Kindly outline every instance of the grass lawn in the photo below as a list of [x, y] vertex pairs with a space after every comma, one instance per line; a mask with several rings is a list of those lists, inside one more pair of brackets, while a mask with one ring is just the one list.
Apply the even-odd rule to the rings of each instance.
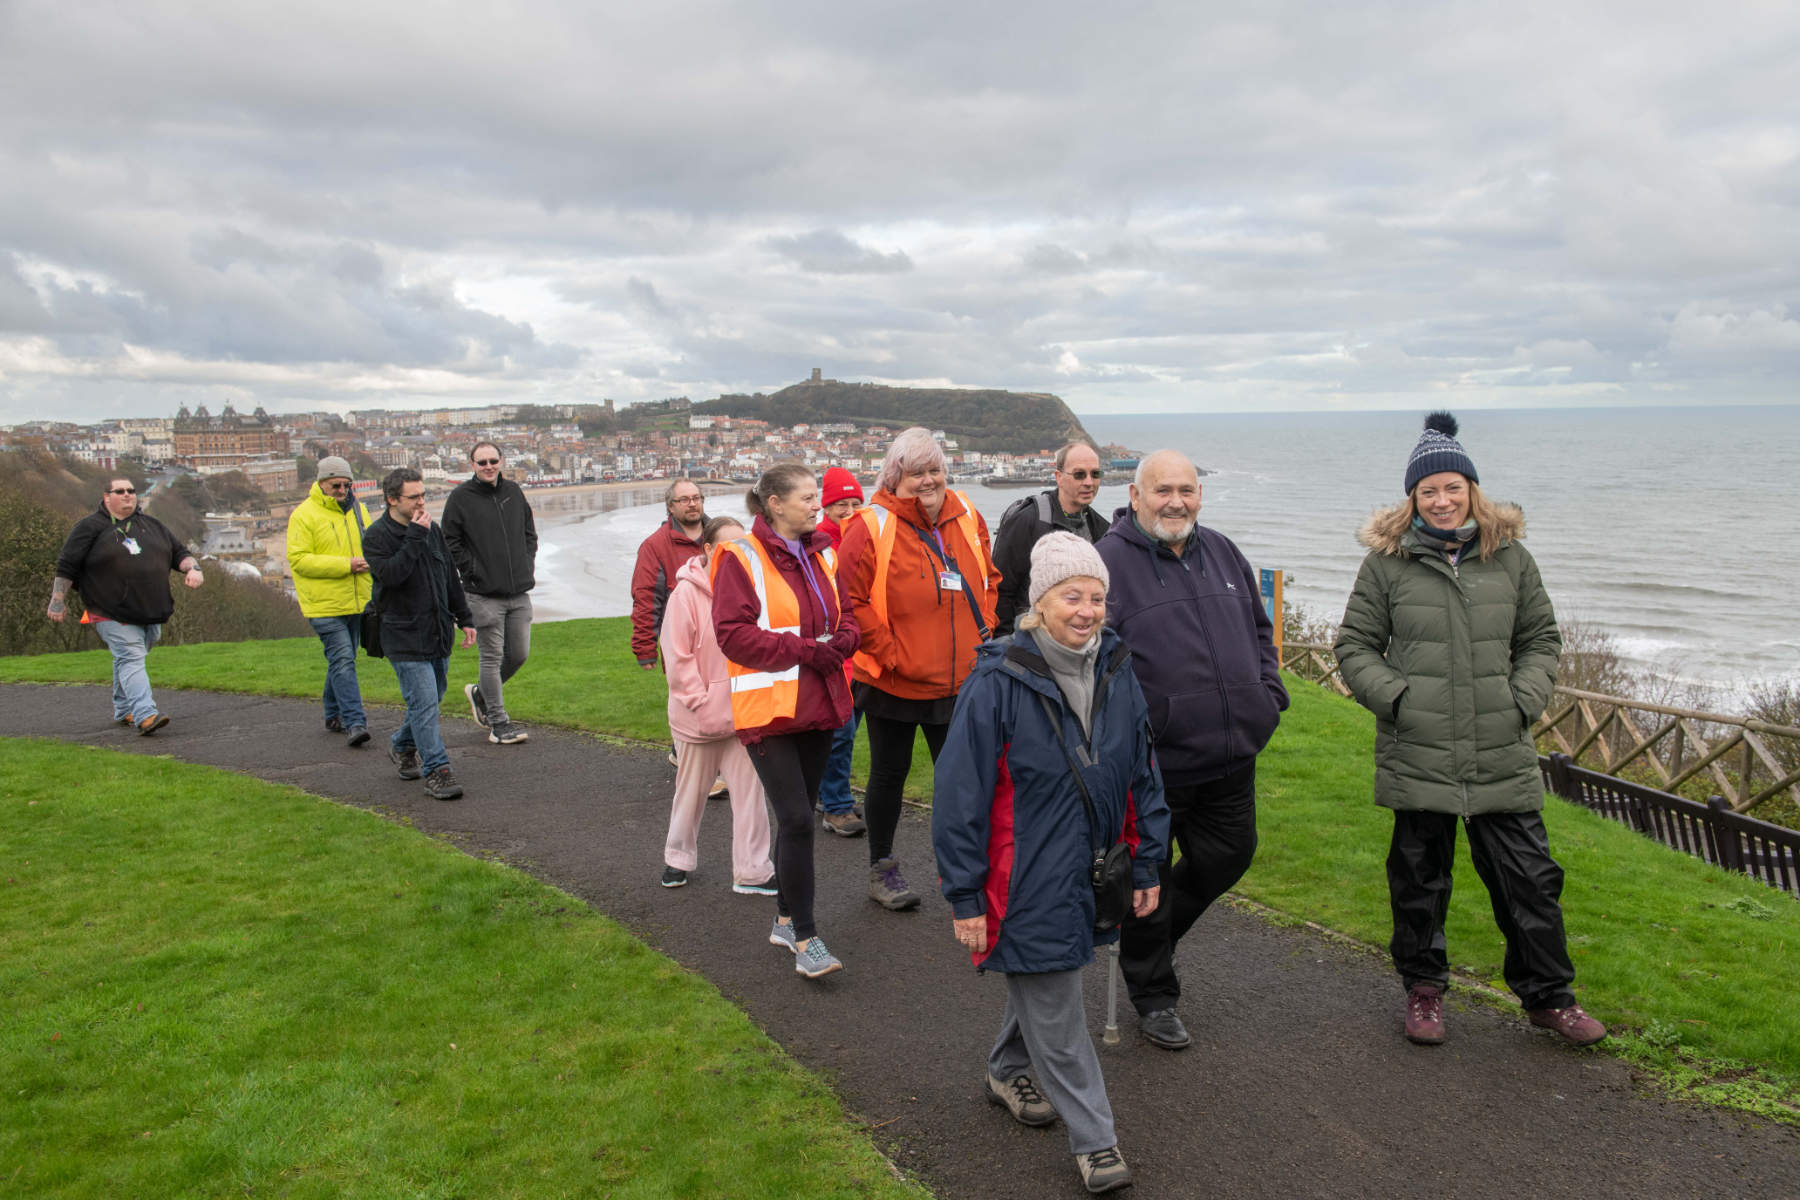
[[8, 739], [0, 756], [0, 1089], [0, 1194], [39, 1197], [438, 1197], [911, 1196], [822, 1084], [798, 1067], [706, 982], [659, 957], [572, 896], [368, 814], [221, 770], [79, 746]]
[[[1582, 1004], [1621, 1034], [1611, 1045], [1654, 1070], [1678, 1090], [1800, 1121], [1800, 1024], [1792, 1020], [1793, 997], [1800, 994], [1800, 903], [1759, 883], [1729, 875], [1555, 798], [1545, 811], [1553, 851], [1567, 872], [1564, 902]], [[1392, 816], [1371, 802], [1373, 718], [1354, 704], [1290, 676], [1293, 706], [1259, 765], [1260, 845], [1255, 863], [1235, 891], [1294, 919], [1315, 922], [1382, 947], [1390, 934], [1384, 867]], [[520, 721], [560, 724], [659, 743], [666, 741], [663, 677], [637, 668], [628, 653], [628, 618], [557, 622], [533, 626], [533, 660], [507, 689], [508, 707]], [[149, 666], [155, 685], [313, 696], [322, 684], [323, 664], [316, 640], [159, 647]], [[1447, 929], [1452, 961], [1459, 971], [1499, 985], [1503, 945], [1464, 847]], [[111, 659], [101, 652], [0, 659], [0, 681], [107, 681]], [[398, 690], [385, 663], [362, 662], [367, 698], [398, 704]], [[921, 738], [907, 792], [928, 799], [931, 773]], [[452, 695], [475, 677], [475, 653], [458, 651], [452, 660]], [[866, 742], [859, 737], [856, 778], [866, 777]]]

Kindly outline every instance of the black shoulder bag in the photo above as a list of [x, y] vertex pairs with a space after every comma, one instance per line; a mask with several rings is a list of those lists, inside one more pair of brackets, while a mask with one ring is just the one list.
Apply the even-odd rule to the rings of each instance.
[[1099, 819], [1080, 766], [1063, 735], [1060, 712], [1050, 699], [1039, 692], [1038, 696], [1064, 755], [1086, 810], [1092, 856], [1089, 871], [1096, 901], [1094, 932], [1102, 935], [1116, 929], [1131, 914], [1133, 896], [1132, 857], [1129, 845], [1121, 840], [1108, 846], [1098, 840], [1100, 830]]
[[[380, 587], [371, 570], [371, 599], [360, 615], [360, 643], [365, 654], [372, 658], [385, 658], [381, 640], [381, 614], [376, 590]], [[360, 503], [356, 500], [353, 489], [350, 496], [353, 512], [359, 528], [359, 533], [366, 541], [366, 527], [363, 520]]]

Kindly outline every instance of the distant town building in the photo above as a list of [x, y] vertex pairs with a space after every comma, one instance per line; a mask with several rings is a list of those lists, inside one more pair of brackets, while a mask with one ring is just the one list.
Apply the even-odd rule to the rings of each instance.
[[200, 472], [240, 469], [250, 460], [289, 454], [288, 435], [279, 431], [261, 406], [248, 416], [238, 413], [228, 403], [218, 417], [212, 417], [203, 405], [191, 414], [184, 405], [178, 412], [172, 427], [173, 455], [175, 463]]

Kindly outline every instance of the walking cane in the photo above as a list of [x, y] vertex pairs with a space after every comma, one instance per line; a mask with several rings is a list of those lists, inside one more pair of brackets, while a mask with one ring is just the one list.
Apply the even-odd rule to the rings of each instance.
[[1117, 1022], [1117, 987], [1119, 975], [1119, 945], [1116, 941], [1110, 948], [1111, 952], [1107, 957], [1107, 1016], [1102, 1039], [1104, 1044], [1117, 1045], [1120, 1040]]

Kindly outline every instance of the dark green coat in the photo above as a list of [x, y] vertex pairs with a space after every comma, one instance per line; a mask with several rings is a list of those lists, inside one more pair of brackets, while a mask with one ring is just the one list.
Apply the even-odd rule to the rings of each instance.
[[1468, 814], [1541, 810], [1544, 792], [1529, 728], [1552, 697], [1561, 646], [1553, 608], [1533, 559], [1520, 543], [1524, 520], [1516, 506], [1498, 506], [1503, 542], [1492, 558], [1483, 562], [1474, 542], [1455, 568], [1413, 528], [1385, 543], [1376, 532], [1382, 513], [1365, 525], [1359, 540], [1370, 547], [1349, 600], [1334, 649], [1344, 678], [1357, 700], [1377, 715], [1375, 801], [1386, 808]]

